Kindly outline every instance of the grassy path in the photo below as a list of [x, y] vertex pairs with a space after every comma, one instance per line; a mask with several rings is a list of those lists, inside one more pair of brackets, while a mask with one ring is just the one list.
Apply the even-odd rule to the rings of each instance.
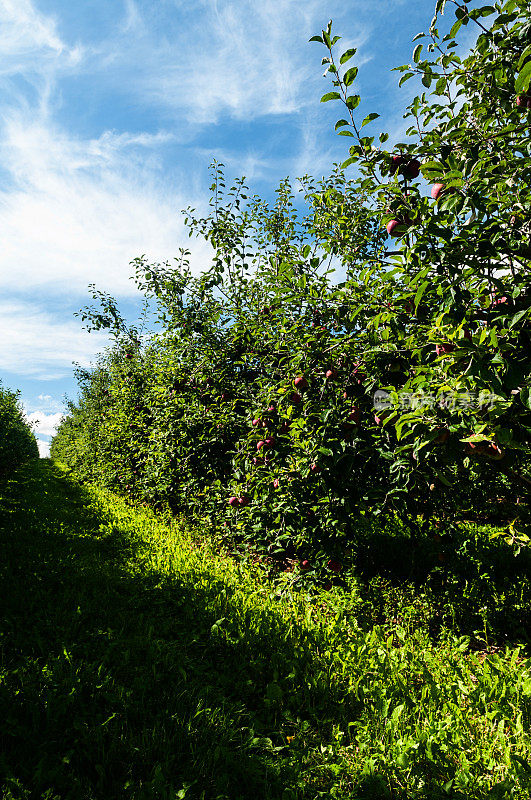
[[275, 599], [258, 575], [194, 543], [186, 529], [157, 520], [150, 512], [134, 510], [112, 495], [72, 483], [60, 468], [43, 461], [0, 486], [0, 794], [1, 798], [93, 799], [135, 798], [227, 800], [297, 800], [301, 798], [529, 798], [530, 786], [531, 667], [516, 649], [487, 657], [469, 652], [466, 639], [447, 636], [434, 645], [426, 632], [404, 619], [388, 627], [359, 625], [355, 614], [359, 598], [332, 594], [311, 604], [300, 598]]

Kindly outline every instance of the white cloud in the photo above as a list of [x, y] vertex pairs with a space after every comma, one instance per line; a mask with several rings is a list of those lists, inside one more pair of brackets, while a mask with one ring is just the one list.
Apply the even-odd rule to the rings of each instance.
[[40, 458], [49, 458], [50, 454], [50, 443], [40, 439], [37, 439], [37, 443], [39, 451]]
[[[56, 22], [53, 18], [40, 13], [30, 0], [0, 0], [0, 76], [4, 81], [15, 76], [22, 75], [39, 89], [42, 107], [46, 105], [55, 78], [60, 71], [75, 69], [80, 63], [84, 54], [80, 46], [69, 47], [58, 35]], [[20, 102], [16, 92], [13, 96]], [[10, 88], [6, 83], [6, 91]]]
[[[321, 0], [203, 0], [175, 0], [161, 4], [154, 16], [152, 4], [128, 0], [125, 22], [120, 34], [102, 45], [97, 55], [99, 64], [111, 65], [110, 80], [118, 80], [124, 69], [136, 76], [128, 85], [147, 107], [156, 104], [178, 118], [180, 127], [184, 119], [193, 124], [217, 123], [224, 117], [246, 120], [269, 115], [294, 114], [315, 102], [315, 88], [320, 78], [307, 44], [310, 37], [327, 22]], [[331, 0], [325, 14], [343, 16], [345, 7], [336, 0]], [[358, 21], [357, 43], [366, 39], [366, 27]], [[365, 4], [358, 0], [359, 8]]]
[[40, 394], [35, 398], [30, 400], [26, 399], [22, 399], [22, 405], [27, 416], [33, 413], [46, 414], [46, 415], [59, 412], [63, 413], [64, 409], [64, 402], [59, 401], [49, 394]]
[[[13, 115], [8, 121], [0, 151], [16, 186], [0, 193], [0, 286], [4, 291], [50, 287], [62, 293], [85, 293], [89, 282], [115, 294], [130, 295], [135, 293], [129, 261], [145, 253], [150, 260], [164, 260], [178, 254], [178, 248], [189, 242], [180, 210], [189, 203], [201, 208], [201, 204], [170, 189], [152, 162], [146, 167], [141, 153], [169, 140], [167, 133], [132, 135], [107, 132], [97, 139], [85, 140], [70, 138], [42, 122], [33, 122], [21, 115]], [[203, 264], [210, 251], [206, 245], [198, 243], [193, 248], [199, 263]]]
[[47, 50], [56, 53], [60, 53], [67, 49], [65, 45], [57, 34], [55, 21], [51, 18], [40, 14], [29, 0], [2, 0], [0, 7], [0, 53], [4, 56], [17, 56], [33, 53], [37, 50]]
[[36, 435], [49, 436], [53, 436], [55, 433], [58, 426], [63, 418], [63, 413], [48, 414], [44, 414], [41, 412], [34, 412], [27, 415], [27, 419]]
[[90, 334], [83, 330], [79, 321], [74, 319], [61, 321], [57, 316], [34, 304], [18, 301], [0, 300], [0, 369], [42, 380], [52, 380], [69, 376], [72, 371], [72, 361], [78, 362], [82, 366], [89, 366], [95, 355], [105, 347], [107, 340], [104, 334], [96, 332]]

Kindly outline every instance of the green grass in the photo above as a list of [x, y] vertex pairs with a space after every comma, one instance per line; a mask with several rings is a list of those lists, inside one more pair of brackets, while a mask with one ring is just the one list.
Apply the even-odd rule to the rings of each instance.
[[[460, 619], [431, 630], [431, 621], [457, 602], [456, 583], [445, 576], [440, 594], [368, 575], [344, 588], [313, 595], [282, 593], [257, 569], [222, 556], [180, 522], [168, 522], [96, 488], [76, 486], [61, 467], [42, 461], [0, 485], [0, 596], [2, 604], [0, 650], [0, 782], [2, 798], [106, 798], [294, 800], [300, 798], [530, 798], [531, 663], [511, 639], [508, 646], [479, 649], [478, 638], [459, 635]], [[503, 609], [503, 592], [490, 572], [485, 579]]]

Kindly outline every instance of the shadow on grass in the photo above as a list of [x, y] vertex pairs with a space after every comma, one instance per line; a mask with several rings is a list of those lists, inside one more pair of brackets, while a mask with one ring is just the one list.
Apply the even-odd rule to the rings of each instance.
[[458, 635], [467, 635], [495, 646], [531, 643], [531, 551], [528, 547], [518, 552], [500, 535], [490, 540], [487, 529], [472, 525], [463, 524], [454, 527], [451, 533], [438, 532], [435, 528], [422, 538], [415, 538], [400, 530], [391, 533], [375, 529], [359, 534], [354, 549], [354, 568], [366, 586], [367, 607], [372, 610], [371, 623], [384, 621], [389, 615], [396, 616], [407, 602], [424, 604], [427, 614], [418, 622], [426, 624], [435, 638], [443, 626], [451, 629]]
[[[206, 609], [209, 599], [149, 570], [132, 570], [127, 563], [136, 545], [118, 528], [104, 535], [104, 522], [82, 488], [70, 483], [49, 463], [25, 471], [24, 477], [0, 487], [0, 538], [3, 553], [0, 568], [0, 594], [2, 601], [0, 684], [1, 751], [0, 765], [5, 797], [122, 798], [281, 798], [283, 786], [297, 786], [296, 769], [281, 753], [279, 707], [270, 696], [276, 670], [298, 659], [287, 643], [284, 648], [272, 631], [271, 641], [258, 641], [251, 630], [242, 642], [213, 637], [211, 629], [215, 619]], [[311, 698], [317, 709], [331, 698]], [[277, 730], [275, 742], [270, 739], [270, 730]]]
[[[347, 725], [361, 713], [354, 694], [346, 695], [330, 675], [309, 685], [308, 676], [317, 672], [314, 641], [302, 638], [273, 612], [267, 612], [265, 625], [255, 629], [242, 610], [242, 622], [227, 631], [212, 609], [221, 594], [227, 593], [227, 616], [240, 611], [230, 597], [230, 588], [215, 574], [207, 588], [183, 583], [179, 577], [164, 577], [145, 562], [145, 553], [128, 531], [117, 526], [111, 529], [86, 490], [71, 482], [50, 463], [40, 463], [0, 487], [0, 595], [2, 602], [0, 649], [0, 771], [4, 799], [89, 800], [123, 798], [134, 800], [193, 800], [298, 800], [329, 796], [336, 781], [333, 762], [329, 772], [319, 746], [333, 743], [332, 724]], [[378, 605], [405, 602], [397, 563], [404, 564], [404, 537], [382, 537], [367, 542], [366, 551], [374, 561], [363, 564], [363, 546], [357, 554], [367, 578], [384, 575], [385, 589], [367, 581], [367, 628]], [[383, 798], [386, 789], [378, 777], [364, 776], [356, 764], [356, 775], [340, 798]], [[302, 745], [286, 747], [287, 737], [296, 733]], [[433, 581], [433, 598], [444, 598], [444, 590]], [[293, 692], [281, 691], [293, 674]], [[457, 601], [457, 589], [450, 592], [448, 603]]]

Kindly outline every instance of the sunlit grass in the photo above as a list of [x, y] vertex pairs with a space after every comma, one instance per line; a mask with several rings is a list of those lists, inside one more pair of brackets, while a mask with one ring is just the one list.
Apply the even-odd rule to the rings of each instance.
[[4, 798], [254, 798], [459, 798], [529, 798], [530, 776], [531, 666], [520, 649], [471, 650], [468, 638], [443, 628], [435, 639], [424, 621], [434, 614], [433, 597], [414, 598], [391, 616], [392, 592], [390, 586], [353, 581], [349, 589], [315, 594], [280, 592], [258, 567], [242, 565], [223, 555], [181, 521], [167, 521], [95, 487], [81, 487], [70, 481], [64, 469], [46, 462], [28, 468], [0, 489], [2, 631], [0, 673], [1, 769]]

